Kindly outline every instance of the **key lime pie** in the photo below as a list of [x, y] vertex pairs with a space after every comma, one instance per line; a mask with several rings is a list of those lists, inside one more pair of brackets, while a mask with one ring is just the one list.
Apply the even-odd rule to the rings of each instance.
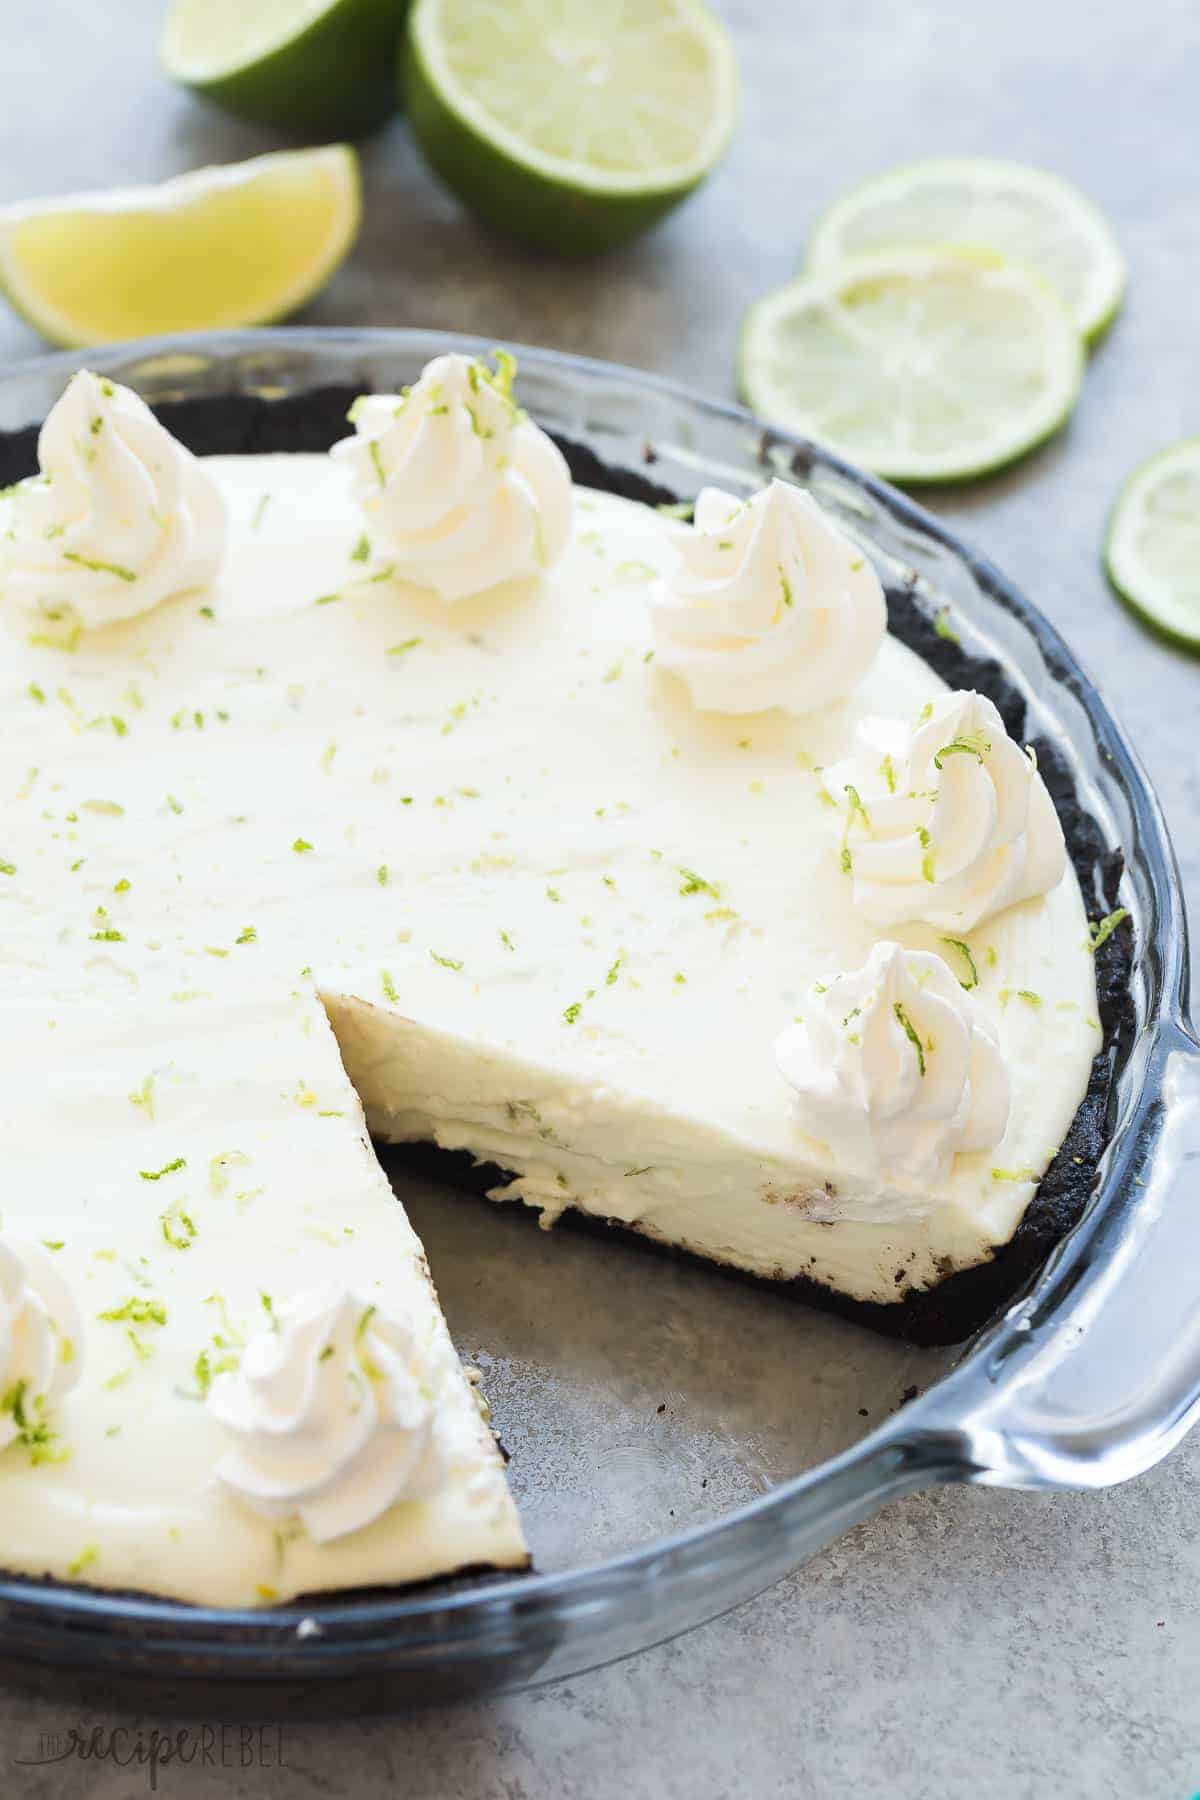
[[872, 560], [801, 488], [777, 480], [749, 499], [705, 489], [692, 520], [601, 484], [575, 485], [563, 451], [519, 409], [509, 357], [440, 356], [408, 392], [362, 396], [333, 451], [298, 450], [284, 402], [255, 454], [193, 455], [131, 391], [77, 374], [40, 430], [39, 468], [0, 497], [4, 718], [0, 917], [5, 999], [0, 1260], [0, 1562], [13, 1570], [224, 1605], [526, 1565], [529, 1557], [485, 1409], [454, 1351], [421, 1248], [375, 1159], [370, 1140], [457, 1152], [496, 1200], [587, 1216], [924, 1340], [962, 1335], [1028, 1267], [1030, 1219], [1038, 1254], [1067, 1221], [1063, 1170], [1090, 1173], [1103, 1090], [1094, 944], [1078, 876], [1042, 768], [970, 679], [953, 686], [894, 634]]

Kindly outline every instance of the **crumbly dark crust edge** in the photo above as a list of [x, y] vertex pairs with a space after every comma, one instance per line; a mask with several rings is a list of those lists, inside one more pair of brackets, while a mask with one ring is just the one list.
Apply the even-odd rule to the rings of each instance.
[[[802, 1275], [769, 1283], [811, 1305], [888, 1335], [926, 1347], [957, 1343], [983, 1326], [1032, 1279], [1052, 1248], [1078, 1221], [1094, 1188], [1097, 1164], [1113, 1129], [1117, 1075], [1133, 1035], [1134, 1013], [1130, 983], [1133, 954], [1132, 932], [1128, 924], [1112, 934], [1095, 955], [1103, 1044], [1093, 1063], [1087, 1090], [1068, 1132], [1011, 1239], [982, 1264], [952, 1272], [928, 1290], [905, 1286], [905, 1270], [897, 1269], [897, 1300], [887, 1304], [852, 1299]], [[242, 394], [200, 396], [162, 403], [155, 410], [164, 425], [198, 455], [321, 452], [347, 433], [346, 414], [360, 388], [331, 386], [274, 399]], [[913, 581], [887, 587], [889, 629], [951, 686], [975, 688], [994, 700], [1012, 737], [1025, 742], [1026, 703], [997, 660], [969, 653], [939, 626]], [[1069, 763], [1052, 741], [1036, 736], [1030, 740], [1062, 823], [1068, 848], [1090, 916], [1100, 918], [1115, 909], [1124, 864], [1121, 852], [1108, 849], [1098, 823], [1080, 802]], [[652, 505], [675, 503], [681, 497], [643, 472], [608, 465], [586, 446], [559, 439], [577, 482]], [[510, 1173], [430, 1144], [392, 1147], [388, 1158], [481, 1193], [512, 1178]], [[0, 488], [36, 471], [36, 427], [0, 434]], [[666, 1252], [757, 1283], [763, 1279], [672, 1249]], [[618, 1222], [596, 1222], [644, 1245], [664, 1248]], [[570, 1213], [571, 1224], [589, 1229], [592, 1222]], [[655, 452], [647, 445], [643, 460], [652, 468]]]

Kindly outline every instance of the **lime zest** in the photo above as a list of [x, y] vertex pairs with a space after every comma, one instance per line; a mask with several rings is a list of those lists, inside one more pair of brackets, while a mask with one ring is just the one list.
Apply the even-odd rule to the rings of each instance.
[[926, 1074], [926, 1066], [925, 1051], [919, 1036], [901, 1002], [897, 1001], [893, 1007], [894, 1015], [901, 1026], [905, 1035], [913, 1046], [917, 1057], [920, 1076], [924, 1078]]
[[1087, 947], [1094, 954], [1130, 916], [1128, 909], [1121, 907], [1099, 920], [1089, 923], [1089, 942]]
[[943, 936], [941, 942], [957, 950], [964, 959], [970, 972], [970, 981], [963, 981], [960, 977], [960, 984], [965, 990], [969, 991], [979, 986], [979, 976], [974, 957], [969, 945], [964, 941], [953, 937]]
[[120, 564], [86, 556], [79, 552], [63, 551], [63, 559], [90, 572], [108, 574], [127, 583], [135, 583], [138, 578], [137, 573]]

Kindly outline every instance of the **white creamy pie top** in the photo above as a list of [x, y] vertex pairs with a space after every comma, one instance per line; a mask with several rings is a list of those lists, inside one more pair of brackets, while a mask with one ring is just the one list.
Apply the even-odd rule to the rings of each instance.
[[[921, 1182], [809, 1136], [774, 1049], [814, 982], [863, 966], [882, 933], [852, 906], [821, 771], [851, 753], [863, 717], [914, 718], [945, 690], [928, 668], [890, 637], [849, 699], [805, 717], [704, 713], [654, 659], [648, 591], [676, 567], [668, 520], [643, 506], [580, 489], [571, 545], [551, 573], [454, 603], [392, 579], [335, 460], [301, 455], [204, 460], [229, 510], [229, 551], [215, 584], [90, 632], [34, 628], [15, 600], [4, 603], [0, 644], [0, 924], [3, 1231], [45, 1245], [82, 1318], [79, 1380], [54, 1403], [55, 1461], [14, 1442], [0, 1457], [0, 1562], [8, 1567], [228, 1604], [525, 1559], [495, 1450], [452, 1354], [416, 1240], [370, 1153], [356, 1091], [375, 1134], [465, 1148], [513, 1173], [501, 1194], [540, 1207], [547, 1222], [572, 1205], [768, 1277], [806, 1274], [859, 1297], [891, 1301], [1008, 1239], [1080, 1101], [1100, 1037], [1085, 912], [1074, 877], [962, 935], [979, 976], [972, 997], [1010, 1071], [1011, 1107], [1004, 1139]], [[262, 1326], [265, 1308], [332, 1282], [408, 1323], [438, 1370], [439, 1489], [327, 1544], [272, 1524], [216, 1477], [230, 1435], [199, 1395], [201, 1353], [211, 1369]], [[886, 934], [968, 978], [965, 957], [933, 927], [901, 923]]]

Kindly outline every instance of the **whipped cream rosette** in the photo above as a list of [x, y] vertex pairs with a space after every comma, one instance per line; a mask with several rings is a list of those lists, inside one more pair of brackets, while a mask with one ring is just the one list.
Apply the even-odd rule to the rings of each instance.
[[826, 788], [839, 804], [842, 865], [851, 879], [854, 904], [870, 922], [886, 927], [912, 921], [964, 932], [1005, 908], [1056, 888], [1066, 866], [1063, 834], [1054, 806], [1031, 756], [1009, 737], [994, 703], [975, 692], [959, 690], [929, 704], [916, 723], [869, 717], [858, 725], [853, 755], [823, 772]]
[[849, 1163], [876, 1168], [888, 1176], [923, 1182], [944, 1177], [955, 1154], [991, 1148], [1001, 1140], [1007, 1125], [1010, 1096], [1008, 1073], [997, 1044], [977, 1009], [940, 957], [885, 941], [876, 945], [861, 969], [833, 976], [804, 995], [802, 1021], [786, 1028], [775, 1045], [778, 1068], [795, 1091], [802, 1127]]
[[437, 1372], [426, 1367], [409, 1327], [343, 1287], [331, 1285], [299, 1293], [272, 1313], [269, 1325], [249, 1339], [237, 1370], [219, 1373], [208, 1392], [206, 1406], [232, 1436], [233, 1446], [217, 1466], [218, 1478], [254, 1510], [271, 1519], [298, 1519], [314, 1542], [328, 1542], [364, 1527], [400, 1501], [429, 1498], [445, 1481], [444, 1464], [436, 1433]]
[[659, 665], [685, 681], [697, 709], [742, 715], [775, 707], [800, 715], [825, 706], [851, 692], [875, 657], [886, 629], [886, 610], [880, 582], [868, 559], [804, 491], [777, 478], [746, 503], [716, 488], [704, 488], [696, 502], [693, 527], [682, 527], [673, 534], [680, 560], [677, 570], [657, 585], [650, 603]]
[[416, 384], [401, 395], [362, 395], [351, 412], [356, 434], [335, 446], [332, 454], [351, 468], [354, 494], [374, 535], [374, 547], [385, 556], [399, 578], [434, 589], [445, 601], [458, 601], [512, 579], [538, 575], [558, 562], [571, 536], [572, 486], [567, 463], [551, 439], [518, 408], [513, 393], [514, 359], [497, 351], [495, 372], [480, 360], [453, 353], [432, 360]]
[[74, 376], [42, 426], [38, 442], [40, 474], [19, 484], [9, 498], [6, 539], [0, 543], [0, 591], [52, 619], [66, 617], [89, 630], [144, 613], [172, 595], [210, 583], [222, 563], [226, 536], [226, 508], [218, 488], [197, 460], [157, 420], [137, 394], [111, 381], [83, 370]]

